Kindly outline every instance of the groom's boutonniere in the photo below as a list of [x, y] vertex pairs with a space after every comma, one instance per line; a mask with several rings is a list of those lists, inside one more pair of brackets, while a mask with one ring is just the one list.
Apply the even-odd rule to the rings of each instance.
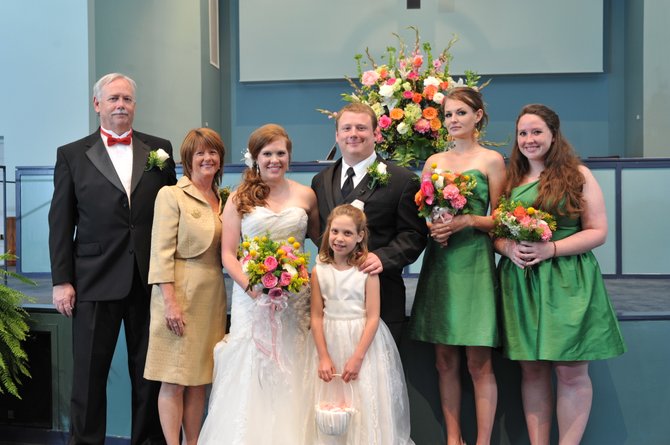
[[387, 171], [387, 165], [382, 162], [376, 161], [368, 167], [367, 172], [371, 179], [368, 186], [371, 190], [375, 189], [378, 185], [383, 186], [388, 185], [391, 175]]
[[166, 161], [170, 157], [168, 153], [161, 148], [150, 151], [145, 168], [145, 171], [148, 171], [155, 167], [162, 171], [165, 166]]

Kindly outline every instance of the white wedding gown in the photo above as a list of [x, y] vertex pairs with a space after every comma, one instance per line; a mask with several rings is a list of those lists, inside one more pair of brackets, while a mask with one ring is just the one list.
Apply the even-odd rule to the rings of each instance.
[[[303, 388], [306, 356], [305, 343], [309, 321], [309, 293], [307, 289], [299, 295], [290, 295], [289, 306], [281, 312], [282, 332], [276, 343], [280, 346], [282, 366], [258, 349], [254, 340], [253, 318], [258, 305], [236, 283], [233, 290], [230, 333], [214, 347], [214, 375], [207, 416], [200, 435], [198, 444], [237, 445], [293, 445], [302, 443], [305, 410], [310, 408]], [[307, 226], [307, 214], [302, 208], [289, 207], [277, 213], [263, 207], [256, 207], [254, 211], [244, 216], [241, 224], [242, 234], [250, 237], [268, 235], [274, 240], [280, 241], [292, 236], [302, 244], [304, 240]]]

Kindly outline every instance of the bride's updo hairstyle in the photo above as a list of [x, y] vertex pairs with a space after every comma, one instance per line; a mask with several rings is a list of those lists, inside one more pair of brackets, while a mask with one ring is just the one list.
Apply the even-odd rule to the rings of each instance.
[[248, 149], [253, 161], [253, 165], [244, 171], [242, 181], [233, 199], [237, 207], [237, 211], [241, 216], [252, 211], [257, 206], [265, 206], [267, 197], [270, 192], [270, 187], [265, 183], [261, 177], [257, 161], [260, 151], [269, 144], [277, 140], [281, 139], [285, 140], [290, 161], [292, 150], [292, 143], [287, 133], [284, 128], [276, 124], [267, 124], [260, 127], [250, 134], [248, 145]]
[[365, 260], [368, 253], [368, 241], [369, 233], [367, 227], [367, 221], [365, 213], [358, 208], [350, 204], [344, 204], [336, 207], [332, 210], [327, 220], [327, 226], [322, 238], [322, 241], [319, 252], [319, 261], [326, 264], [332, 264], [334, 261], [334, 253], [330, 246], [329, 240], [331, 225], [334, 218], [341, 216], [346, 216], [352, 219], [356, 228], [357, 233], [363, 232], [363, 237], [361, 241], [357, 243], [355, 247], [349, 255], [348, 262], [349, 265], [359, 267]]
[[449, 90], [445, 95], [441, 105], [443, 113], [446, 105], [446, 100], [448, 99], [461, 101], [470, 107], [475, 112], [481, 109], [483, 113], [481, 119], [475, 125], [476, 130], [481, 131], [487, 124], [489, 119], [481, 93], [474, 89], [469, 87], [457, 87]]

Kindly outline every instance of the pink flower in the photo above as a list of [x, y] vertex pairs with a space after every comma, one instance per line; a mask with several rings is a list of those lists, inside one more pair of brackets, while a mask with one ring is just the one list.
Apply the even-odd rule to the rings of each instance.
[[424, 118], [420, 118], [414, 125], [414, 130], [415, 130], [420, 133], [426, 133], [431, 131], [430, 123], [431, 122]]
[[384, 140], [384, 138], [381, 132], [381, 127], [379, 126], [378, 125], [374, 132], [375, 142], [380, 143]]
[[375, 84], [377, 84], [376, 83], [380, 77], [379, 73], [378, 73], [374, 70], [368, 70], [370, 71], [365, 71], [362, 76], [361, 82], [366, 86], [371, 86]]
[[[264, 265], [267, 271], [270, 272], [274, 271], [277, 268], [278, 262], [276, 258], [272, 256], [268, 256], [264, 261]], [[268, 287], [272, 287], [270, 286], [265, 286]]]
[[411, 91], [404, 91], [402, 94], [403, 98], [408, 99], [412, 99], [414, 92], [410, 90]]
[[434, 197], [434, 193], [435, 189], [429, 177], [421, 181], [421, 191], [425, 199], [426, 204], [431, 205], [433, 204]]
[[414, 71], [411, 71], [407, 76], [408, 79], [411, 80], [416, 80], [420, 77], [419, 76], [418, 72]]
[[386, 129], [387, 128], [391, 125], [392, 121], [392, 119], [387, 115], [382, 115], [379, 119], [378, 124], [382, 129]]
[[443, 195], [445, 199], [451, 200], [460, 195], [460, 191], [459, 191], [458, 187], [453, 184], [449, 184], [443, 188]]
[[279, 279], [271, 273], [267, 272], [262, 276], [261, 281], [262, 283], [265, 288], [272, 288], [276, 286], [277, 286]]
[[434, 59], [433, 62], [433, 67], [437, 70], [439, 70], [442, 64], [442, 61], [439, 59]]
[[269, 290], [268, 295], [271, 299], [276, 299], [281, 298], [283, 294], [283, 290], [281, 288], [277, 287], [276, 287]]
[[291, 275], [289, 272], [283, 271], [285, 272], [282, 272], [280, 277], [279, 280], [279, 286], [288, 286], [290, 283], [291, 279]]
[[389, 78], [386, 82], [387, 85], [391, 85], [395, 84], [395, 83], [397, 79], [395, 78]]
[[450, 200], [451, 204], [454, 209], [462, 209], [465, 205], [467, 203], [467, 199], [463, 196], [459, 194]]

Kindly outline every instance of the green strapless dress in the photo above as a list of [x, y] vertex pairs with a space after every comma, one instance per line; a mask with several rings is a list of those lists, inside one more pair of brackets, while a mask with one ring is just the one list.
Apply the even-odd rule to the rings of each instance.
[[[429, 238], [419, 277], [409, 325], [409, 335], [415, 340], [448, 345], [481, 346], [496, 347], [499, 343], [497, 316], [497, 305], [498, 299], [493, 248], [489, 235], [476, 229], [466, 228], [450, 237], [446, 249]], [[470, 170], [466, 172], [477, 177], [477, 185], [467, 202], [473, 215], [486, 215], [489, 205], [489, 189], [486, 176], [478, 170]]]
[[[512, 360], [530, 360], [575, 361], [604, 359], [620, 355], [626, 350], [616, 316], [607, 293], [598, 263], [593, 253], [589, 251], [581, 254], [548, 259], [526, 270], [519, 268], [506, 257], [501, 258], [498, 268], [502, 299], [502, 332], [503, 354]], [[557, 229], [551, 239], [558, 241], [581, 230], [581, 220], [557, 216]], [[531, 205], [537, 197], [538, 181], [513, 188], [510, 199], [522, 201], [526, 205]]]

